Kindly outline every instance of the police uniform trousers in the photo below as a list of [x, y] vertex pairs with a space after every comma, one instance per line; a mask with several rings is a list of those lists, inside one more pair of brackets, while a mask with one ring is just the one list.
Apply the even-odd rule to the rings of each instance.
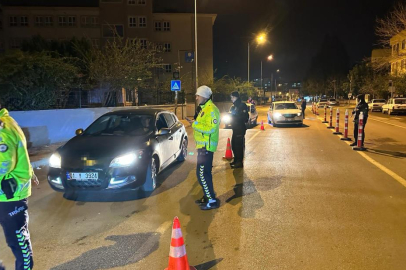
[[245, 147], [245, 135], [243, 134], [235, 134], [235, 132], [233, 132], [231, 144], [232, 145], [232, 149], [234, 156], [234, 163], [241, 162], [243, 162]]
[[206, 148], [202, 148], [197, 150], [198, 154], [197, 159], [197, 166], [196, 170], [197, 178], [199, 182], [202, 187], [204, 196], [206, 200], [213, 199], [215, 199], [215, 195], [213, 186], [212, 175], [213, 155], [214, 153], [205, 149]]
[[32, 248], [30, 240], [30, 235], [28, 229], [28, 220], [29, 222], [27, 198], [19, 201], [0, 202], [0, 223], [4, 231], [6, 242], [11, 249], [16, 259], [15, 266], [15, 270], [31, 270], [33, 266]]

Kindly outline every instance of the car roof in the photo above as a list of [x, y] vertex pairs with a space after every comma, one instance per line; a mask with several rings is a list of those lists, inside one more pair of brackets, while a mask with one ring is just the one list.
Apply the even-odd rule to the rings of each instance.
[[162, 112], [172, 113], [169, 111], [161, 109], [147, 108], [140, 108], [132, 109], [134, 108], [130, 109], [122, 109], [110, 112], [105, 114], [106, 115], [125, 115], [129, 114], [138, 115], [149, 115], [154, 116], [159, 113]]

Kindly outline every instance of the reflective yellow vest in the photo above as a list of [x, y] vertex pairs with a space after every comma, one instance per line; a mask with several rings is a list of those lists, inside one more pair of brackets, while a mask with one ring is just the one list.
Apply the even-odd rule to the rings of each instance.
[[215, 152], [217, 149], [219, 138], [220, 113], [218, 109], [210, 99], [205, 104], [201, 105], [201, 110], [192, 126], [194, 130], [194, 137], [196, 144], [196, 149], [205, 148], [209, 151]]
[[12, 178], [16, 180], [15, 192], [14, 193], [14, 198], [8, 200], [5, 195], [0, 186], [0, 202], [17, 201], [27, 198], [31, 195], [31, 180], [33, 171], [30, 163], [29, 156], [26, 145], [26, 139], [23, 132], [13, 118], [11, 117], [6, 109], [2, 109], [0, 112], [0, 120], [2, 123], [0, 129], [0, 182]]

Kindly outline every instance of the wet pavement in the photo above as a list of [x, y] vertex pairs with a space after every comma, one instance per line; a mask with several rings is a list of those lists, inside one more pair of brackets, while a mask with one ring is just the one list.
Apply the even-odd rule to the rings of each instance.
[[[220, 209], [202, 212], [194, 202], [202, 193], [195, 176], [196, 155], [189, 155], [185, 162], [173, 164], [159, 175], [157, 189], [152, 193], [135, 192], [133, 201], [96, 202], [85, 199], [79, 201], [65, 200], [61, 193], [54, 192], [46, 182], [46, 167], [36, 171], [41, 181], [40, 186], [33, 188], [33, 195], [29, 200], [30, 228], [34, 251], [35, 269], [163, 269], [167, 267], [173, 217], [179, 216], [184, 236], [189, 263], [199, 270], [214, 269], [404, 269], [406, 242], [406, 187], [381, 167], [386, 168], [402, 179], [406, 178], [405, 166], [406, 144], [402, 120], [391, 119], [396, 126], [373, 120], [373, 114], [367, 125], [366, 145], [368, 149], [365, 155], [380, 165], [374, 164], [342, 141], [315, 116], [308, 109], [304, 127], [275, 128], [265, 123], [265, 131], [261, 131], [259, 126], [247, 131], [245, 168], [232, 170], [226, 161], [221, 160], [226, 148], [227, 138], [231, 137], [231, 130], [221, 130], [219, 150], [215, 153], [213, 172], [215, 190], [221, 202]], [[13, 257], [0, 234], [0, 255], [10, 270]], [[260, 119], [266, 121], [267, 107], [259, 107]], [[192, 140], [189, 144], [189, 153], [194, 153]]]

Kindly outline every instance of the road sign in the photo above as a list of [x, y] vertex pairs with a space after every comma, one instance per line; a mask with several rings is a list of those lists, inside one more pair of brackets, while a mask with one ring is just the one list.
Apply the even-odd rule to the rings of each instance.
[[185, 52], [185, 62], [190, 63], [194, 62], [194, 52]]
[[395, 87], [394, 86], [390, 86], [389, 88], [389, 92], [392, 93], [396, 92], [395, 91]]
[[171, 80], [171, 91], [181, 91], [181, 81], [179, 80]]

